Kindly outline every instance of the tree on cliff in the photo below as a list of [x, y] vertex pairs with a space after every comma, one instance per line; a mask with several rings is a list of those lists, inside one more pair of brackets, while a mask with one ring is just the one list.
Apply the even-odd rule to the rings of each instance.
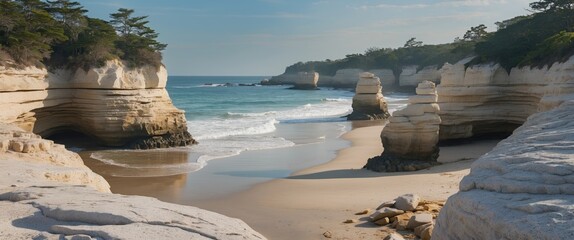
[[463, 39], [465, 41], [479, 41], [486, 37], [488, 33], [486, 30], [487, 27], [484, 24], [480, 24], [480, 25], [473, 27], [464, 34]]
[[60, 42], [67, 40], [67, 38], [64, 34], [64, 29], [58, 25], [52, 17], [46, 10], [46, 4], [38, 0], [0, 0], [0, 43], [5, 51], [9, 53], [16, 62], [26, 64], [32, 64], [42, 60], [42, 59], [49, 58], [52, 51], [51, 45]]
[[416, 39], [417, 38], [413, 37], [411, 38], [405, 43], [403, 47], [406, 48], [418, 47], [422, 46], [423, 42], [421, 41], [416, 41]]
[[120, 56], [127, 61], [133, 66], [141, 66], [147, 64], [158, 66], [161, 64], [161, 51], [165, 49], [167, 45], [157, 41], [158, 34], [148, 26], [147, 16], [132, 16], [135, 10], [131, 9], [119, 8], [117, 13], [110, 14], [111, 20], [110, 22], [114, 27], [119, 36], [118, 40], [116, 42], [116, 46], [120, 52]]

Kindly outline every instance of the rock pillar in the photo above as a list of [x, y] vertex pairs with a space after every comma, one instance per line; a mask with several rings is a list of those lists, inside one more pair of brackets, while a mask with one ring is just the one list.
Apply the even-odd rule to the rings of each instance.
[[439, 127], [441, 120], [438, 114], [439, 107], [436, 103], [437, 99], [435, 84], [429, 81], [426, 81], [419, 84], [416, 90], [417, 94], [409, 98], [409, 105], [403, 110], [395, 111], [390, 119], [390, 123], [386, 125], [381, 134], [384, 151], [381, 156], [376, 157], [369, 160], [365, 168], [376, 171], [386, 171], [390, 172], [399, 171], [413, 171], [427, 168], [435, 164], [438, 157], [439, 150], [437, 146], [439, 138]]
[[319, 78], [319, 74], [316, 72], [299, 72], [293, 88], [295, 89], [306, 90], [315, 90], [317, 89], [317, 85]]
[[348, 120], [370, 120], [387, 118], [389, 115], [386, 102], [382, 94], [381, 84], [380, 79], [373, 74], [368, 72], [360, 73], [360, 78], [356, 86], [356, 95], [354, 96], [352, 105], [353, 113], [348, 116]]

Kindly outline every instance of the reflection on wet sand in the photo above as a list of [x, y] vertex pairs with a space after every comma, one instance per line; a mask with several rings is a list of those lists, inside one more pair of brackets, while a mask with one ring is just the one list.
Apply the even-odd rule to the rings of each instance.
[[141, 193], [153, 193], [153, 196], [161, 200], [171, 202], [182, 202], [181, 192], [186, 185], [188, 172], [195, 170], [198, 166], [186, 167], [184, 166], [191, 166], [189, 160], [192, 154], [187, 151], [121, 151], [113, 150], [108, 154], [113, 154], [115, 160], [113, 164], [92, 158], [95, 152], [99, 156], [106, 156], [107, 150], [102, 151], [89, 151], [79, 152], [82, 158], [87, 166], [97, 173], [101, 175], [110, 183], [112, 192], [129, 195], [147, 195]]

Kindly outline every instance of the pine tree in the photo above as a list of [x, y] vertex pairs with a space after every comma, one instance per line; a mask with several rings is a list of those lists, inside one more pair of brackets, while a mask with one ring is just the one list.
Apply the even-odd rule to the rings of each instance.
[[119, 35], [116, 46], [121, 53], [121, 57], [129, 62], [132, 66], [141, 66], [147, 64], [158, 66], [161, 64], [161, 51], [165, 49], [167, 45], [157, 41], [158, 34], [148, 26], [147, 16], [132, 16], [135, 10], [131, 9], [120, 8], [117, 13], [110, 14], [111, 20], [110, 22], [114, 27]]

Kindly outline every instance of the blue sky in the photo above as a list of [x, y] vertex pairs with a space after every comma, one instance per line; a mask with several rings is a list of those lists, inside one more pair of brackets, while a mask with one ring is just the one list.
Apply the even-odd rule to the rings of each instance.
[[79, 0], [89, 11], [88, 16], [108, 19], [109, 14], [121, 7], [134, 9], [136, 15], [149, 15], [150, 26], [160, 33], [159, 41], [169, 44], [163, 54], [165, 64], [170, 75], [250, 75], [267, 76], [281, 74], [287, 66], [299, 61], [338, 59], [352, 53], [362, 53], [369, 47], [401, 47], [411, 36], [427, 44], [452, 42], [455, 37], [461, 37], [470, 27], [482, 24], [487, 25], [490, 32], [496, 29], [494, 22], [511, 18], [515, 16], [528, 14], [528, 3], [535, 0], [328, 0], [162, 0]]

